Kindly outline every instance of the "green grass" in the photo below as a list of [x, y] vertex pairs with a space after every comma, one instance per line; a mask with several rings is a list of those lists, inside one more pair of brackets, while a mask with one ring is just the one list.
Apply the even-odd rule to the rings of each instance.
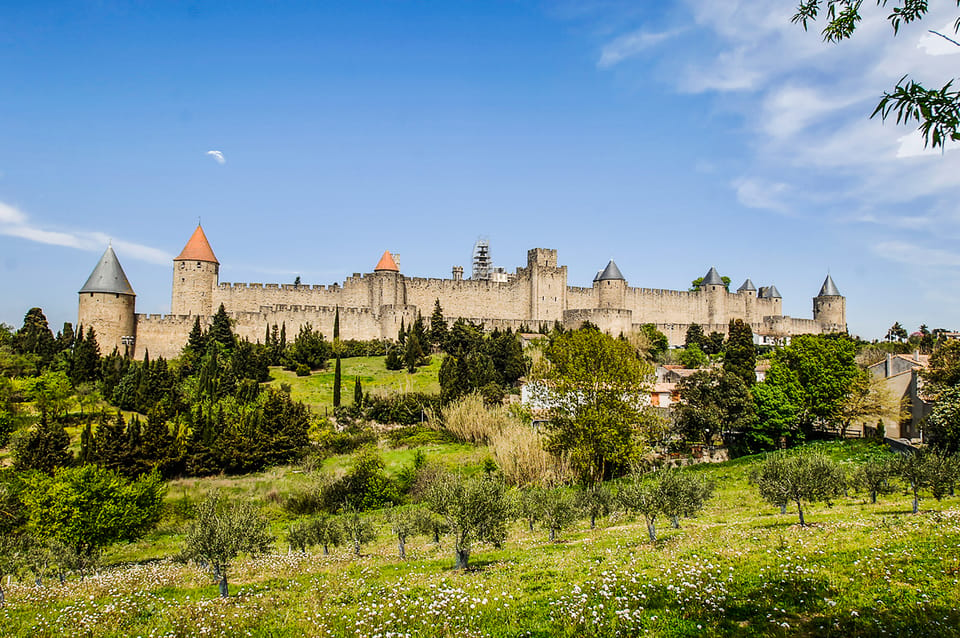
[[[517, 522], [503, 548], [475, 546], [469, 573], [454, 572], [452, 550], [447, 539], [439, 547], [423, 536], [409, 539], [407, 560], [399, 560], [382, 513], [374, 513], [381, 536], [357, 557], [340, 547], [331, 554], [288, 554], [282, 542], [271, 556], [237, 562], [230, 574], [234, 597], [220, 603], [211, 578], [194, 567], [153, 559], [176, 552], [184, 519], [176, 514], [178, 501], [191, 502], [214, 488], [263, 504], [279, 535], [289, 521], [270, 493], [286, 493], [310, 478], [295, 468], [279, 468], [246, 477], [178, 480], [170, 488], [171, 512], [161, 529], [140, 543], [116, 547], [106, 558], [114, 565], [97, 578], [35, 588], [25, 581], [6, 587], [7, 605], [0, 609], [0, 626], [9, 636], [135, 636], [139, 635], [364, 636], [384, 635], [491, 636], [960, 636], [960, 498], [922, 500], [920, 515], [910, 515], [910, 496], [900, 493], [884, 497], [874, 506], [861, 494], [808, 508], [809, 527], [801, 528], [793, 511], [784, 516], [758, 498], [746, 478], [761, 458], [750, 457], [726, 463], [698, 466], [695, 471], [718, 482], [718, 495], [698, 518], [683, 520], [678, 530], [659, 520], [660, 540], [649, 544], [643, 522], [615, 514], [591, 531], [583, 521], [562, 532], [558, 543], [548, 543], [546, 530], [529, 531]], [[481, 463], [486, 450], [450, 444], [430, 448], [428, 456]], [[820, 445], [834, 459], [845, 462], [872, 452], [869, 442]], [[382, 450], [391, 470], [410, 462], [413, 450]], [[348, 464], [346, 456], [327, 459], [325, 468], [335, 472]]]
[[[412, 375], [405, 370], [391, 371], [385, 368], [385, 357], [356, 357], [341, 360], [342, 385], [341, 389], [343, 405], [347, 405], [353, 402], [355, 380], [359, 375], [363, 391], [376, 395], [405, 392], [440, 393], [438, 378], [441, 356], [433, 355], [429, 364], [420, 368]], [[316, 411], [333, 410], [334, 364], [332, 360], [327, 362], [326, 370], [316, 371], [307, 377], [297, 377], [295, 373], [274, 366], [270, 369], [272, 380], [270, 385], [290, 384], [292, 398], [305, 403]]]

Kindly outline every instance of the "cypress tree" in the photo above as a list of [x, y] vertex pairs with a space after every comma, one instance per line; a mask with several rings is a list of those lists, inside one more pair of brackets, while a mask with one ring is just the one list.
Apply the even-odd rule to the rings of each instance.
[[408, 336], [404, 353], [404, 362], [409, 373], [415, 372], [416, 368], [423, 356], [423, 352], [418, 338], [416, 334], [412, 332]]
[[406, 331], [403, 318], [401, 318], [401, 324], [398, 335], [398, 341], [401, 345], [405, 344], [406, 336]]
[[430, 342], [438, 348], [442, 348], [447, 334], [447, 325], [438, 297], [435, 301], [435, 306], [431, 316], [430, 337]]
[[235, 345], [236, 339], [232, 331], [229, 318], [222, 303], [218, 309], [213, 318], [210, 329], [207, 336], [209, 340], [219, 343], [229, 350], [233, 349]]
[[340, 335], [339, 312], [339, 306], [336, 306], [335, 317], [333, 331], [333, 344], [336, 356], [334, 381], [333, 396], [333, 408], [341, 406], [341, 360], [339, 336]]
[[186, 347], [187, 348], [195, 353], [199, 356], [205, 351], [206, 343], [206, 338], [203, 332], [200, 321], [200, 317], [196, 315], [194, 325], [189, 335]]
[[333, 405], [335, 408], [340, 406], [341, 402], [341, 362], [339, 354], [336, 359], [335, 368], [333, 394]]
[[354, 403], [357, 407], [361, 407], [363, 402], [363, 393], [360, 378], [361, 377], [357, 376], [355, 381], [354, 396]]
[[735, 375], [742, 379], [748, 387], [756, 383], [755, 367], [756, 363], [756, 351], [753, 341], [753, 335], [751, 327], [741, 319], [731, 319], [728, 328], [729, 335], [723, 362], [724, 373]]

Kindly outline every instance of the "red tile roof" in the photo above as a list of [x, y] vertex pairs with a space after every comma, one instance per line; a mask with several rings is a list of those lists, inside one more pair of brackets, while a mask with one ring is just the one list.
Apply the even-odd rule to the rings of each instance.
[[201, 261], [219, 263], [212, 250], [201, 226], [199, 224], [196, 229], [179, 255], [174, 260]]
[[394, 259], [389, 251], [385, 251], [383, 255], [373, 271], [378, 272], [383, 271], [398, 272], [400, 271]]

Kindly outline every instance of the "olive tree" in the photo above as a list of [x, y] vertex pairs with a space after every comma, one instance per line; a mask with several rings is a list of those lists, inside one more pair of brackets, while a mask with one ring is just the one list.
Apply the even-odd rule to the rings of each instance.
[[216, 494], [212, 494], [198, 505], [195, 519], [188, 529], [181, 557], [186, 560], [193, 560], [211, 571], [219, 586], [219, 594], [224, 598], [229, 596], [227, 573], [233, 561], [241, 554], [257, 555], [266, 552], [274, 540], [268, 530], [268, 522], [257, 510], [252, 503], [245, 501], [229, 501]]
[[455, 474], [439, 475], [430, 487], [427, 497], [428, 508], [444, 518], [450, 534], [453, 538], [457, 569], [467, 569], [472, 543], [483, 540], [498, 545], [505, 541], [511, 509], [505, 484], [494, 476], [487, 475], [465, 479]]
[[642, 514], [644, 518], [651, 543], [656, 542], [656, 518], [661, 512], [660, 494], [655, 483], [648, 478], [642, 478], [638, 476], [633, 476], [620, 486], [617, 493], [617, 501], [626, 512]]
[[664, 515], [670, 518], [674, 528], [679, 528], [679, 517], [691, 517], [701, 511], [713, 493], [715, 487], [712, 483], [700, 478], [695, 477], [691, 473], [674, 469], [665, 469], [657, 472], [656, 482], [661, 510]]
[[406, 541], [411, 536], [415, 536], [420, 530], [418, 513], [413, 509], [408, 507], [406, 508], [396, 508], [389, 510], [387, 516], [391, 526], [391, 532], [396, 537], [398, 544], [398, 554], [400, 558], [406, 559]]
[[325, 515], [292, 524], [288, 531], [287, 538], [288, 543], [292, 549], [303, 551], [316, 545], [322, 546], [324, 555], [329, 555], [329, 546], [336, 546], [342, 543], [343, 533], [340, 527], [332, 517]]
[[865, 489], [870, 495], [871, 503], [876, 503], [878, 494], [889, 494], [895, 490], [891, 479], [896, 477], [895, 459], [878, 457], [870, 459], [860, 466], [853, 474], [852, 482], [856, 485]]
[[605, 516], [610, 513], [613, 503], [613, 494], [610, 488], [606, 485], [602, 483], [588, 485], [585, 489], [578, 491], [576, 496], [577, 505], [583, 515], [589, 519], [591, 529], [595, 529], [597, 518]]
[[535, 492], [540, 520], [544, 528], [548, 530], [550, 542], [556, 541], [556, 534], [576, 520], [577, 513], [574, 498], [569, 492], [560, 488], [539, 490]]
[[820, 452], [803, 450], [791, 453], [777, 452], [768, 456], [752, 478], [758, 489], [762, 498], [773, 504], [781, 507], [781, 512], [785, 511], [786, 504], [791, 502], [796, 503], [801, 526], [805, 526], [804, 504], [826, 501], [840, 493], [843, 485], [842, 477], [837, 465]]
[[345, 513], [340, 516], [340, 524], [347, 539], [352, 542], [354, 549], [354, 554], [359, 557], [362, 545], [367, 544], [376, 539], [376, 532], [372, 523], [369, 517], [361, 516], [358, 511], [350, 507], [345, 507]]

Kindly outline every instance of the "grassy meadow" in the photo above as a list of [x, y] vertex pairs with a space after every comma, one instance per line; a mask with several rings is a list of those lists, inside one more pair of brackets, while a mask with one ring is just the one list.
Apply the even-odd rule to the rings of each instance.
[[[375, 396], [399, 393], [440, 393], [438, 377], [442, 357], [433, 355], [428, 365], [419, 368], [412, 375], [405, 370], [390, 371], [385, 368], [385, 356], [374, 357], [352, 357], [341, 360], [342, 398], [344, 406], [352, 403], [355, 379], [359, 377], [364, 392]], [[290, 384], [292, 399], [302, 402], [321, 414], [333, 410], [334, 361], [329, 360], [325, 369], [304, 377], [298, 377], [294, 372], [278, 367], [271, 367], [271, 385]]]
[[[921, 514], [910, 515], [910, 497], [902, 493], [882, 497], [874, 506], [862, 493], [808, 508], [808, 527], [799, 527], [795, 510], [784, 515], [761, 500], [747, 479], [760, 458], [748, 457], [724, 463], [697, 466], [693, 471], [717, 481], [717, 494], [698, 518], [682, 520], [680, 529], [658, 520], [659, 541], [650, 544], [643, 521], [616, 514], [601, 520], [592, 531], [582, 520], [549, 543], [546, 531], [515, 523], [503, 548], [475, 546], [469, 572], [453, 571], [453, 550], [445, 538], [439, 546], [423, 535], [409, 540], [407, 560], [400, 560], [382, 513], [374, 511], [380, 537], [355, 557], [349, 548], [333, 548], [330, 554], [289, 552], [282, 538], [292, 517], [281, 508], [283, 497], [312, 480], [312, 474], [298, 467], [282, 467], [249, 476], [172, 481], [165, 520], [146, 540], [112, 548], [98, 574], [60, 584], [50, 578], [39, 588], [23, 579], [4, 586], [8, 603], [0, 609], [0, 629], [5, 636], [624, 636], [960, 636], [960, 497], [921, 500]], [[238, 561], [230, 574], [233, 596], [222, 602], [209, 573], [168, 560], [179, 549], [185, 520], [205, 492], [216, 489], [261, 504], [278, 538], [273, 554]], [[487, 456], [485, 448], [437, 443], [423, 449], [429, 458], [475, 470]], [[870, 442], [859, 441], [821, 445], [836, 460], [852, 464], [869, 451]], [[411, 462], [413, 450], [382, 448], [389, 472]], [[340, 471], [347, 465], [345, 456], [325, 459], [323, 470]]]

